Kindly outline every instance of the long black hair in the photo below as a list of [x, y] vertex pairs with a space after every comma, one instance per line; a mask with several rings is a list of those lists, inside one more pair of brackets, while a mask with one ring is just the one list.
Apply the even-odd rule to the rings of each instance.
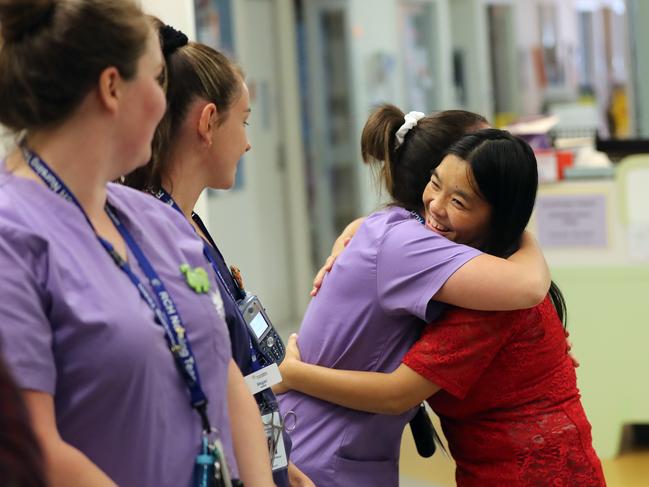
[[[474, 189], [492, 208], [489, 234], [480, 250], [493, 255], [507, 258], [519, 249], [523, 232], [528, 224], [534, 207], [538, 184], [537, 162], [533, 151], [527, 143], [505, 131], [494, 129], [486, 129], [466, 135], [450, 147], [447, 153], [455, 156], [467, 162], [472, 170], [469, 180], [476, 184]], [[567, 309], [562, 293], [556, 284], [552, 281], [549, 293], [560, 319], [565, 327], [567, 319]]]

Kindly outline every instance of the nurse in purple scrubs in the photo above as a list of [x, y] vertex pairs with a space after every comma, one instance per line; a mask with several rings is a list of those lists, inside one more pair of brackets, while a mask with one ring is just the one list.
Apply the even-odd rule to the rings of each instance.
[[[159, 28], [166, 67], [166, 92], [168, 109], [157, 129], [151, 162], [123, 178], [126, 185], [152, 194], [182, 212], [205, 242], [205, 248], [219, 274], [217, 282], [223, 299], [225, 317], [231, 341], [233, 358], [241, 371], [246, 376], [267, 365], [256, 358], [264, 356], [263, 352], [255, 347], [238, 304], [246, 295], [240, 283], [235, 280], [217, 243], [219, 235], [212, 237], [200, 217], [193, 210], [201, 193], [207, 188], [226, 190], [234, 185], [239, 159], [251, 148], [246, 131], [250, 114], [249, 94], [241, 69], [221, 53], [203, 44], [192, 42], [182, 33], [156, 19]], [[281, 441], [275, 440], [277, 434], [270, 430], [269, 447], [273, 454], [273, 479], [277, 487], [314, 487], [290, 460], [290, 437], [284, 432]], [[269, 388], [254, 394], [260, 413], [267, 418], [269, 413], [278, 416], [277, 400]]]
[[[423, 324], [434, 320], [443, 309], [443, 303], [479, 310], [508, 310], [534, 306], [546, 296], [550, 283], [550, 275], [541, 252], [531, 236], [525, 236], [520, 250], [506, 260], [483, 254], [469, 246], [475, 243], [469, 238], [456, 243], [442, 237], [454, 238], [451, 229], [439, 228], [439, 233], [430, 232], [424, 225], [421, 195], [433, 169], [440, 162], [445, 150], [464, 133], [488, 125], [481, 116], [461, 111], [448, 111], [429, 116], [414, 111], [406, 115], [394, 106], [384, 105], [371, 114], [364, 128], [361, 145], [364, 162], [379, 164], [383, 181], [393, 200], [388, 207], [369, 216], [361, 226], [326, 278], [326, 283], [309, 305], [300, 330], [300, 349], [303, 361], [332, 368], [385, 372], [394, 370], [421, 332]], [[382, 416], [352, 410], [292, 391], [280, 398], [283, 413], [293, 411], [297, 419], [292, 436], [294, 462], [319, 486], [333, 487], [366, 486], [398, 486], [398, 465], [400, 438], [405, 425], [414, 416], [415, 410], [396, 416]]]
[[[263, 430], [256, 407], [231, 356], [230, 345], [214, 274], [206, 272], [203, 246], [182, 216], [162, 203], [139, 192], [109, 183], [148, 161], [153, 133], [165, 110], [164, 95], [158, 81], [164, 67], [157, 35], [146, 16], [129, 0], [0, 0], [0, 123], [21, 135], [17, 146], [0, 165], [0, 352], [23, 393], [44, 457], [50, 486], [182, 487], [203, 485], [200, 473], [229, 472], [252, 486], [273, 486]], [[237, 448], [231, 437], [245, 438], [245, 448]]]

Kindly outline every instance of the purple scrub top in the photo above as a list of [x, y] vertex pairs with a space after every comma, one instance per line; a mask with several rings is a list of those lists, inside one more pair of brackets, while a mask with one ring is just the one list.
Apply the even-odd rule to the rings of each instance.
[[[429, 300], [456, 270], [480, 252], [472, 248], [454, 243], [427, 229], [402, 208], [390, 207], [367, 218], [326, 278], [321, 290], [309, 305], [301, 326], [298, 339], [302, 359], [306, 362], [334, 368], [366, 371], [389, 372], [397, 368], [406, 352], [418, 337], [423, 324], [437, 318], [445, 305]], [[295, 392], [280, 396], [282, 412], [295, 411], [297, 425], [292, 433], [293, 449], [292, 460], [319, 486], [333, 487], [366, 486], [398, 486], [398, 461], [402, 431], [416, 410], [395, 416], [379, 415], [355, 411]]]
[[[54, 397], [57, 427], [63, 439], [81, 451], [121, 487], [189, 487], [195, 458], [200, 449], [201, 426], [198, 414], [190, 407], [188, 392], [165, 341], [162, 327], [155, 323], [152, 312], [126, 275], [118, 269], [96, 238], [79, 209], [37, 182], [8, 174], [2, 164], [0, 174], [0, 349], [19, 387], [44, 392]], [[230, 343], [214, 276], [210, 273], [210, 293], [197, 294], [188, 286], [178, 267], [183, 263], [206, 268], [203, 245], [182, 215], [153, 197], [125, 187], [108, 184], [108, 199], [160, 276], [180, 311], [195, 355], [204, 390], [209, 400], [208, 413], [211, 421], [220, 431], [230, 466], [237, 476], [227, 409], [227, 373], [231, 356]], [[149, 284], [132, 254], [127, 255], [131, 266], [143, 283]]]

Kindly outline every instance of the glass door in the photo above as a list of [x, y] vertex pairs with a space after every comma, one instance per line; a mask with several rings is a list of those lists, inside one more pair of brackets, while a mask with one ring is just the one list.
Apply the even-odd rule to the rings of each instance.
[[499, 126], [504, 126], [512, 122], [517, 116], [519, 111], [518, 102], [518, 78], [515, 35], [513, 25], [513, 6], [503, 4], [487, 5], [487, 23], [489, 46], [491, 79], [493, 94], [493, 103], [494, 125]]

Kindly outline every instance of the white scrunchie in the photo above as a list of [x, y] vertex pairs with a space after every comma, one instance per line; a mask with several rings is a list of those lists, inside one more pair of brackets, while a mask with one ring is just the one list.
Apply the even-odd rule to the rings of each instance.
[[396, 147], [394, 148], [399, 148], [402, 144], [404, 140], [405, 136], [410, 130], [416, 126], [419, 120], [425, 117], [424, 113], [416, 111], [412, 111], [404, 116], [405, 123], [401, 126], [396, 133]]

